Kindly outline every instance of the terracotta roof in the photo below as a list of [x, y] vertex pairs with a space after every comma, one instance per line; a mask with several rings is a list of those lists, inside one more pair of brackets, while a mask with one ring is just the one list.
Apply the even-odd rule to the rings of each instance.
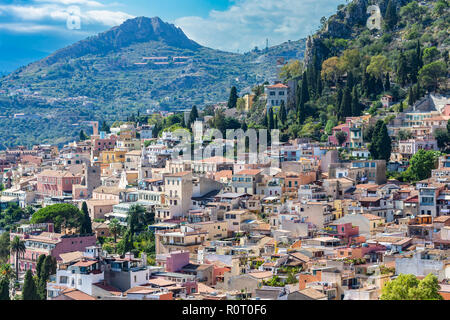
[[167, 174], [168, 177], [181, 177], [191, 174], [191, 171], [182, 171], [184, 172], [180, 172]]
[[252, 277], [258, 279], [263, 279], [268, 278], [273, 276], [272, 272], [268, 271], [262, 271], [260, 272], [252, 272], [247, 274], [251, 276]]
[[369, 220], [376, 220], [385, 219], [378, 216], [371, 214], [362, 214], [362, 216], [363, 216]]
[[81, 267], [88, 267], [93, 265], [97, 263], [99, 261], [95, 260], [92, 260], [88, 261], [80, 261], [74, 264], [74, 266]]
[[148, 280], [149, 284], [154, 285], [160, 287], [164, 287], [169, 286], [176, 285], [176, 282], [175, 282], [161, 278], [156, 278]]
[[237, 173], [235, 174], [237, 175], [256, 175], [260, 173], [261, 173], [262, 170], [260, 169], [246, 169], [241, 171]]
[[38, 174], [38, 176], [60, 177], [75, 177], [72, 173], [68, 171], [54, 170], [45, 170]]
[[214, 176], [215, 176], [216, 180], [218, 178], [231, 178], [233, 173], [232, 174], [232, 170], [224, 170], [216, 172]]
[[445, 222], [450, 219], [450, 216], [440, 216], [435, 218], [434, 217], [433, 222]]
[[267, 88], [271, 89], [275, 89], [279, 88], [282, 89], [286, 89], [289, 87], [281, 83], [277, 83], [279, 84], [275, 84], [273, 85], [267, 86]]
[[98, 300], [92, 296], [85, 293], [76, 289], [72, 288], [68, 288], [61, 293], [61, 294], [62, 295], [55, 298], [57, 300], [64, 300], [64, 297], [68, 298], [70, 300]]

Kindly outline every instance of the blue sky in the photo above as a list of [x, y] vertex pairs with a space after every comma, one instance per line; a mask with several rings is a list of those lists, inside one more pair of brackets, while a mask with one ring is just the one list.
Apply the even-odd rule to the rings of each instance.
[[[313, 33], [319, 24], [320, 17], [335, 13], [337, 6], [346, 0], [129, 0], [125, 1], [111, 0], [0, 0], [0, 71], [11, 71], [16, 68], [44, 57], [58, 49], [119, 24], [125, 20], [136, 16], [159, 17], [163, 20], [181, 27], [187, 36], [205, 46], [228, 51], [247, 51], [256, 46], [264, 46], [267, 37], [271, 46], [289, 40], [297, 40]], [[73, 6], [79, 7], [80, 29], [68, 29], [66, 22]]]

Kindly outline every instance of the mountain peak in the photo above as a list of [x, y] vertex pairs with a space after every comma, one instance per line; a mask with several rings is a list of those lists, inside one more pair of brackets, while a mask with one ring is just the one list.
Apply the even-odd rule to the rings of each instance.
[[113, 50], [118, 49], [137, 43], [155, 41], [162, 42], [170, 46], [179, 48], [196, 50], [201, 47], [198, 43], [188, 38], [181, 29], [172, 24], [167, 23], [163, 21], [158, 17], [149, 18], [141, 16], [124, 21], [121, 25], [114, 27], [107, 31], [80, 41], [70, 46], [57, 51], [39, 62], [48, 65], [52, 64], [60, 60], [68, 58], [76, 58], [88, 54], [106, 53]]

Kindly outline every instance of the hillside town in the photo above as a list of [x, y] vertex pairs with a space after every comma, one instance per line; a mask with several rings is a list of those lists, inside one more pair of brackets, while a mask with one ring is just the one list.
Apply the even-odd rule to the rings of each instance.
[[[412, 275], [420, 281], [429, 281], [430, 274], [438, 280], [440, 297], [450, 300], [450, 192], [449, 188], [450, 156], [439, 152], [434, 131], [448, 129], [450, 106], [449, 97], [429, 94], [400, 113], [386, 128], [393, 142], [390, 160], [374, 160], [364, 137], [367, 127], [377, 124], [377, 116], [366, 113], [358, 117], [346, 117], [345, 122], [333, 127], [327, 142], [315, 142], [311, 139], [299, 138], [273, 144], [267, 149], [268, 158], [278, 162], [242, 161], [240, 155], [227, 158], [222, 154], [190, 159], [175, 156], [183, 143], [173, 131], [166, 130], [155, 136], [154, 126], [131, 121], [103, 129], [98, 122], [89, 122], [93, 133], [59, 148], [54, 145], [11, 148], [1, 153], [1, 246], [8, 242], [10, 250], [2, 247], [3, 269], [18, 280], [7, 291], [11, 298], [29, 291], [31, 274], [37, 274], [36, 291], [40, 299], [63, 300], [379, 300], [386, 285], [402, 275]], [[192, 111], [183, 113], [184, 121], [191, 124], [195, 142], [205, 147], [210, 140], [205, 136], [212, 116], [191, 115]], [[287, 104], [292, 90], [288, 84], [276, 83], [264, 86], [267, 108]], [[394, 173], [408, 172], [419, 169], [420, 180], [414, 182], [400, 181]], [[216, 152], [235, 140], [220, 139], [215, 141]], [[392, 96], [382, 96], [383, 108], [390, 108]], [[431, 164], [422, 159], [429, 153], [438, 154]], [[399, 131], [409, 133], [399, 140]], [[338, 132], [346, 132], [341, 139]]]

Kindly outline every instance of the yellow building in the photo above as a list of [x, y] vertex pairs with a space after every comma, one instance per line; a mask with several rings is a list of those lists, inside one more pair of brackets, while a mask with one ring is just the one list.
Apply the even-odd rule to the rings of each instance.
[[109, 166], [109, 164], [114, 163], [119, 163], [117, 162], [124, 163], [125, 161], [125, 155], [128, 151], [125, 149], [115, 149], [111, 150], [106, 150], [102, 151], [100, 155], [101, 165], [102, 167], [106, 166], [105, 167]]

